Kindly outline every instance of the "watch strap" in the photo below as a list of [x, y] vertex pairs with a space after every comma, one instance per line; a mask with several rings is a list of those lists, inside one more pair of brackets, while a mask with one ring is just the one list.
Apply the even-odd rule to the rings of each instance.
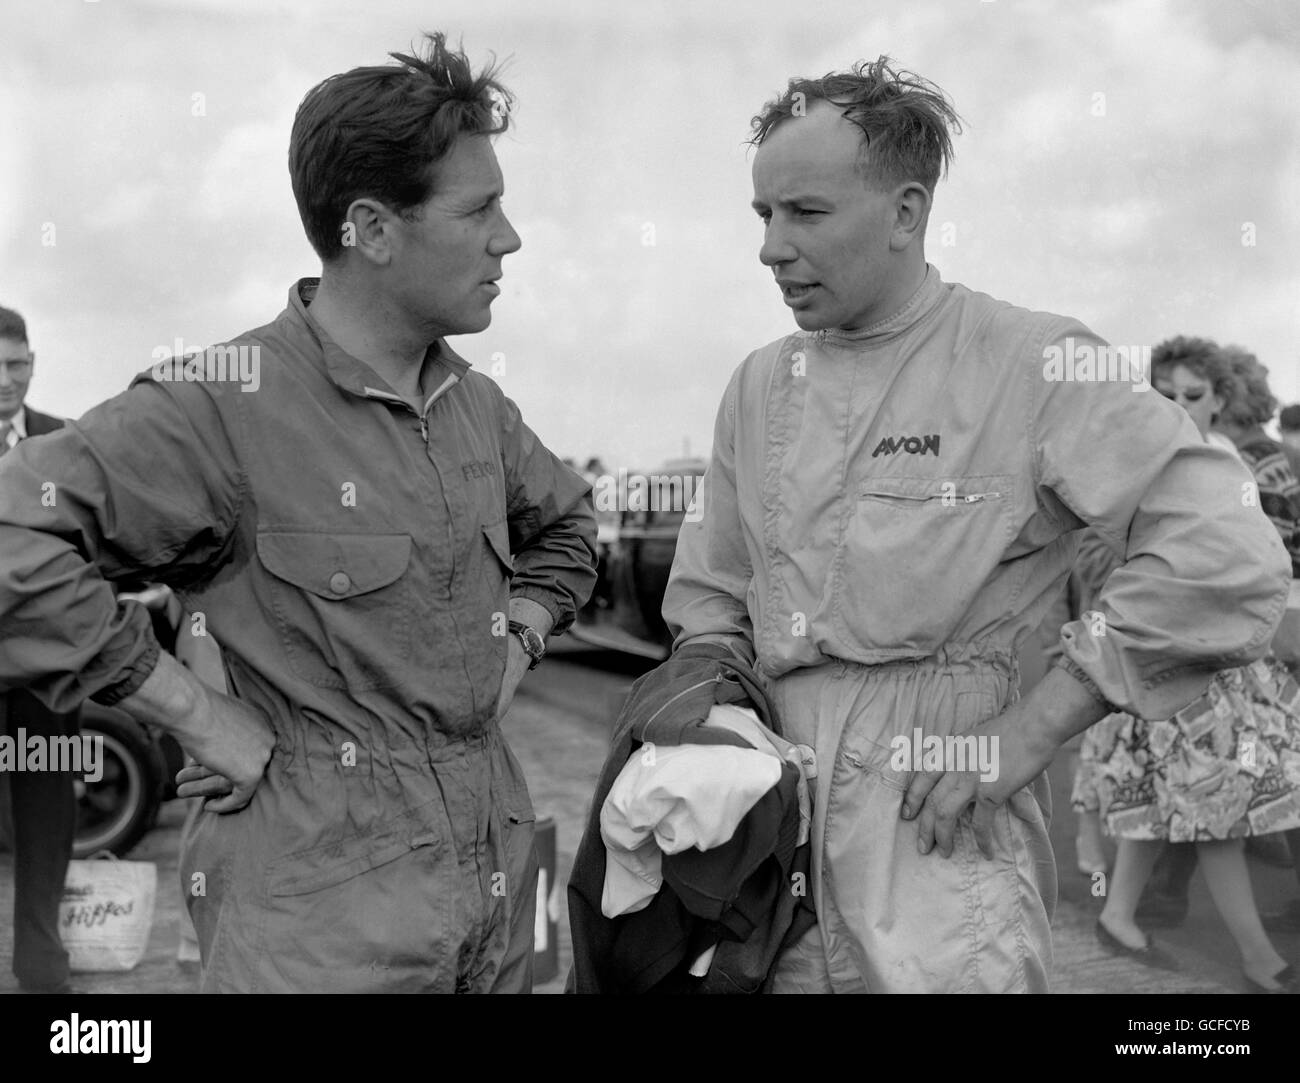
[[529, 670], [534, 669], [538, 666], [545, 654], [545, 644], [540, 634], [530, 626], [518, 621], [509, 621], [508, 626], [509, 631], [518, 637], [525, 651], [530, 657]]

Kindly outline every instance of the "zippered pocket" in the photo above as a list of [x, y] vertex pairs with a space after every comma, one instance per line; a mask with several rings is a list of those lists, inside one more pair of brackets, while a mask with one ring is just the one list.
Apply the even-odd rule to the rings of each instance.
[[698, 682], [676, 693], [663, 703], [641, 727], [642, 733], [647, 728], [666, 710], [676, 701], [692, 692], [708, 685], [720, 683], [724, 678], [720, 673], [706, 680]]
[[[1014, 477], [1009, 475], [969, 475], [962, 477], [889, 476], [860, 479], [854, 488], [856, 498], [834, 561], [829, 596], [834, 628], [852, 653], [929, 654], [958, 634], [1003, 560], [1013, 537]], [[990, 598], [970, 627], [983, 627], [1005, 609], [1005, 599]]]
[[874, 483], [868, 483], [859, 493], [860, 498], [881, 500], [886, 503], [896, 502], [922, 504], [935, 502], [943, 506], [959, 506], [989, 500], [1001, 499], [1004, 495], [1001, 491], [963, 492], [957, 482], [941, 482], [939, 491], [929, 493], [900, 491], [896, 489], [885, 489]]

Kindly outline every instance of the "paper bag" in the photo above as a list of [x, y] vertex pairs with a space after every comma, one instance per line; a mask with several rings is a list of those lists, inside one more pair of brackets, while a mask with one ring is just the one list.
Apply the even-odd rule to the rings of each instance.
[[71, 971], [128, 971], [138, 964], [147, 947], [154, 914], [157, 886], [157, 868], [153, 862], [121, 861], [108, 855], [109, 859], [70, 860], [58, 917], [61, 940], [69, 954], [69, 966]]

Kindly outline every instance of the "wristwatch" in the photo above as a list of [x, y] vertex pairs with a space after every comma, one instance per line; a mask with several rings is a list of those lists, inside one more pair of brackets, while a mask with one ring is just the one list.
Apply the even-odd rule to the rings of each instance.
[[508, 625], [509, 631], [518, 637], [525, 651], [531, 658], [529, 669], [535, 669], [543, 659], [546, 650], [545, 643], [541, 635], [534, 629], [528, 625], [517, 621], [510, 621]]

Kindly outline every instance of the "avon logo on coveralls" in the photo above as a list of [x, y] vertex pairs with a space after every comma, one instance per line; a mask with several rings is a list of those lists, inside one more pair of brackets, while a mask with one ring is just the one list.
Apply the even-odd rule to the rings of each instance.
[[930, 434], [922, 437], [912, 435], [883, 438], [872, 453], [873, 458], [886, 454], [892, 455], [901, 450], [907, 453], [923, 455], [931, 451], [937, 458], [939, 454], [940, 434]]

